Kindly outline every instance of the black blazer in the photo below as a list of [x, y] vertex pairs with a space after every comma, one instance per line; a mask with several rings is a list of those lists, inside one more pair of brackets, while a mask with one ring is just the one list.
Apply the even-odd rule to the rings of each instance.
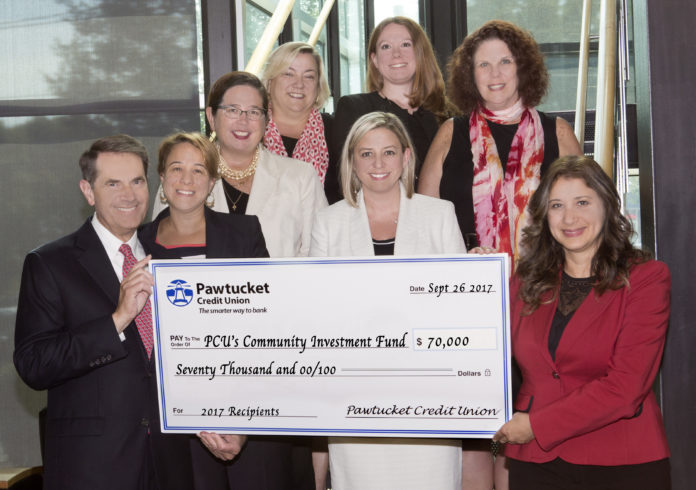
[[[205, 207], [206, 235], [206, 258], [235, 258], [258, 257], [269, 257], [264, 238], [258, 218], [253, 215], [239, 215], [217, 212]], [[147, 254], [151, 254], [154, 259], [177, 259], [181, 258], [177, 249], [166, 249], [155, 242], [159, 223], [170, 214], [169, 206], [161, 211], [154, 221], [142, 226], [138, 233], [141, 242]]]
[[[227, 467], [239, 468], [239, 458], [232, 463], [225, 463], [217, 459], [192, 436], [164, 435], [156, 432], [153, 438], [153, 445], [158, 458], [155, 462], [158, 468], [158, 474], [173, 466], [188, 467], [192, 466], [197, 488], [212, 490], [227, 488]], [[205, 207], [206, 233], [206, 258], [231, 258], [264, 257], [269, 256], [258, 218], [253, 215], [237, 215], [217, 212]], [[264, 488], [259, 482], [268, 467], [268, 458], [272, 459], [277, 455], [269, 451], [264, 442], [250, 441], [244, 451], [243, 465], [245, 474], [251, 475], [253, 482], [248, 486], [242, 483], [239, 478], [235, 478], [235, 488]], [[139, 231], [139, 238], [146, 252], [156, 259], [180, 259], [180, 249], [168, 249], [156, 243], [157, 230], [161, 221], [171, 213], [168, 207], [161, 211], [154, 221], [143, 226]], [[285, 473], [280, 472], [279, 478], [286, 478]], [[182, 443], [182, 439], [187, 439], [187, 443]]]
[[92, 490], [97, 488], [107, 490], [148, 488], [144, 482], [147, 470], [148, 432], [156, 394], [152, 364], [148, 359], [134, 322], [125, 329], [125, 342], [120, 340], [111, 317], [119, 298], [119, 282], [107, 255], [89, 219], [77, 232], [29, 252], [24, 262], [16, 320], [14, 362], [20, 377], [35, 390], [48, 389], [48, 400], [44, 468], [44, 489]]

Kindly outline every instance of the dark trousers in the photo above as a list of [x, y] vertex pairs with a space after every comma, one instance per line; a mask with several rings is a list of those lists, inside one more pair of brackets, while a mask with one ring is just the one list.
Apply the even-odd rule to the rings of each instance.
[[199, 441], [194, 441], [191, 448], [196, 490], [314, 490], [315, 487], [311, 456], [311, 437], [259, 436], [249, 436], [246, 445], [238, 456], [232, 462], [222, 462], [211, 455]]
[[669, 459], [634, 465], [612, 466], [578, 465], [565, 462], [559, 458], [547, 463], [530, 463], [508, 458], [509, 470], [509, 490], [664, 490], [671, 490], [670, 466]]

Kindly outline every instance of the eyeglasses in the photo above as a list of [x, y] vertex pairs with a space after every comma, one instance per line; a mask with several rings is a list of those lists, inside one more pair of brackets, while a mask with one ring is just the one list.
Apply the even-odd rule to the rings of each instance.
[[261, 119], [265, 116], [265, 110], [257, 108], [247, 109], [249, 110], [243, 110], [235, 106], [227, 105], [220, 105], [216, 107], [224, 112], [222, 113], [229, 119], [234, 119], [232, 120], [240, 119], [243, 114], [247, 114], [246, 115], [247, 120], [252, 121], [257, 121]]

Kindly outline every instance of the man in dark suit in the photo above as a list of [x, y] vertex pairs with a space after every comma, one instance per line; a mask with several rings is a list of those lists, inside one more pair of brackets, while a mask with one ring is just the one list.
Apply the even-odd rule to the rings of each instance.
[[153, 363], [151, 359], [152, 343], [152, 321], [147, 319], [153, 277], [146, 269], [148, 260], [135, 232], [145, 216], [148, 204], [147, 173], [148, 156], [143, 144], [125, 134], [99, 139], [81, 156], [82, 177], [80, 188], [88, 203], [95, 208], [95, 214], [74, 233], [30, 252], [25, 259], [16, 320], [14, 362], [20, 376], [32, 389], [48, 389], [48, 400], [44, 468], [45, 489], [93, 490], [98, 489], [138, 490], [167, 489], [154, 468], [151, 432], [158, 434]]

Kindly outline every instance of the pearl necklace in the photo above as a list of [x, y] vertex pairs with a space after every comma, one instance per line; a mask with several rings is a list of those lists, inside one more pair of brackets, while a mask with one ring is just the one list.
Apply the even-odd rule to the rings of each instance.
[[218, 152], [220, 160], [218, 168], [220, 175], [225, 178], [236, 181], [242, 181], [254, 175], [260, 154], [260, 146], [257, 147], [254, 155], [249, 166], [242, 170], [234, 170], [229, 166], [222, 155], [218, 145]]

